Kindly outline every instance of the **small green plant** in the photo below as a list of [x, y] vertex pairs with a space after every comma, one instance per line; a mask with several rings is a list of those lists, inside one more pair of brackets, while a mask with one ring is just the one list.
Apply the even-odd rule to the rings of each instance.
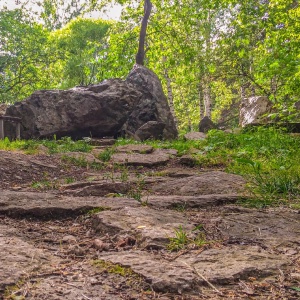
[[110, 161], [111, 157], [114, 152], [112, 149], [113, 148], [107, 148], [98, 155], [99, 160], [104, 161], [102, 162], [106, 162]]
[[69, 137], [64, 137], [59, 140], [58, 141], [55, 137], [53, 140], [44, 140], [40, 141], [40, 143], [48, 148], [50, 153], [56, 153], [75, 152], [90, 152], [92, 148], [92, 146], [91, 146], [83, 140], [74, 141]]
[[52, 180], [48, 180], [47, 179], [40, 181], [36, 181], [32, 182], [31, 186], [32, 188], [42, 190], [57, 189], [59, 188], [59, 184], [57, 179]]
[[22, 295], [23, 289], [23, 288], [26, 284], [25, 279], [21, 279], [23, 280], [19, 280], [15, 285], [11, 285], [6, 287], [4, 293], [4, 300], [25, 300], [25, 296]]
[[260, 194], [277, 195], [295, 195], [299, 193], [300, 177], [300, 172], [291, 172], [287, 169], [284, 168], [274, 169], [271, 172], [267, 170], [263, 173], [262, 165], [260, 162], [256, 162], [248, 159], [237, 159], [237, 163], [247, 164], [251, 166], [253, 171], [253, 176], [249, 175], [250, 179]]
[[179, 204], [178, 202], [178, 204], [174, 204], [172, 207], [173, 209], [180, 212], [184, 212], [186, 209], [186, 203]]
[[184, 248], [188, 245], [190, 240], [187, 232], [183, 230], [182, 226], [178, 226], [180, 227], [177, 229], [175, 229], [175, 236], [174, 238], [170, 238], [170, 241], [168, 245], [167, 244], [167, 249], [171, 251], [176, 251], [180, 250]]
[[98, 213], [102, 212], [106, 210], [110, 210], [110, 208], [106, 207], [97, 207], [92, 209], [88, 211], [87, 210], [87, 215], [92, 216], [90, 215], [94, 215]]
[[133, 188], [135, 189], [130, 190], [128, 194], [129, 197], [134, 199], [138, 201], [139, 202], [141, 202], [142, 197], [142, 193], [141, 189], [137, 188]]
[[136, 200], [141, 203], [142, 203], [142, 199], [143, 189], [145, 185], [145, 182], [143, 176], [141, 174], [137, 173], [136, 175], [137, 179], [138, 179], [136, 183], [131, 189], [128, 193], [127, 195], [132, 198]]
[[68, 177], [64, 179], [65, 184], [70, 184], [75, 182], [76, 180], [76, 179], [72, 177]]
[[123, 182], [127, 182], [129, 177], [129, 174], [127, 166], [125, 166], [121, 168], [120, 180]]
[[72, 164], [78, 166], [83, 167], [87, 167], [88, 165], [88, 163], [85, 157], [83, 156], [78, 157], [74, 157], [66, 155], [64, 155], [60, 158], [64, 161]]
[[[199, 247], [203, 246], [208, 243], [206, 240], [204, 232], [202, 231], [203, 227], [201, 224], [197, 226], [190, 233], [186, 231], [181, 227], [183, 226], [179, 226], [179, 228], [174, 230], [175, 232], [175, 237], [169, 238], [169, 242], [167, 246], [167, 249], [171, 251], [178, 251], [187, 248], [191, 246], [195, 246]], [[190, 237], [194, 235], [195, 235], [194, 237]]]

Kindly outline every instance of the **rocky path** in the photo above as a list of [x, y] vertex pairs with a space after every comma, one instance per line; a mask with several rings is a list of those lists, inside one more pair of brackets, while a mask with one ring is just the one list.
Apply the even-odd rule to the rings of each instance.
[[[218, 170], [205, 170], [184, 165], [189, 158], [177, 158], [175, 150], [154, 150], [150, 146], [134, 146], [117, 147], [109, 162], [103, 164], [96, 158], [104, 149], [96, 148], [92, 151], [95, 156], [70, 153], [63, 156], [50, 156], [43, 154], [31, 156], [20, 153], [0, 151], [0, 229], [0, 299], [68, 299], [275, 299], [300, 299], [300, 212], [282, 207], [260, 210], [246, 208], [235, 204], [239, 199], [246, 197], [245, 182], [241, 177]], [[78, 166], [78, 156], [82, 164]]]

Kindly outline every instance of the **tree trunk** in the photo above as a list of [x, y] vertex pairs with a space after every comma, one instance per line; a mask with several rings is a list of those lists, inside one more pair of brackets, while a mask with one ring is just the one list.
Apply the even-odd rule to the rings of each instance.
[[211, 100], [211, 90], [207, 79], [206, 79], [204, 80], [203, 81], [203, 87], [202, 85], [203, 91], [203, 98], [205, 109], [205, 116], [211, 118], [212, 98]]
[[204, 104], [203, 93], [202, 88], [200, 83], [198, 86], [199, 103], [199, 109], [200, 117], [200, 121], [204, 118], [205, 114], [205, 108]]
[[147, 28], [148, 22], [152, 8], [152, 4], [150, 0], [145, 0], [144, 3], [144, 15], [142, 20], [140, 32], [139, 41], [138, 51], [136, 57], [136, 64], [143, 65], [144, 65], [145, 49], [145, 41]]
[[[209, 117], [211, 120], [212, 99], [210, 84], [210, 78], [209, 73], [206, 66], [206, 70], [203, 77], [202, 82], [203, 100], [205, 108], [205, 116]], [[211, 44], [212, 24], [212, 19], [211, 12], [212, 11], [208, 10], [208, 13], [205, 26], [205, 59], [208, 64], [211, 60], [212, 54], [211, 55], [212, 48]]]
[[178, 122], [176, 117], [174, 104], [173, 97], [173, 92], [171, 84], [171, 80], [168, 74], [168, 70], [166, 68], [165, 70], [165, 78], [167, 83], [168, 99], [169, 104], [171, 113], [173, 117], [175, 124], [175, 125], [178, 130]]

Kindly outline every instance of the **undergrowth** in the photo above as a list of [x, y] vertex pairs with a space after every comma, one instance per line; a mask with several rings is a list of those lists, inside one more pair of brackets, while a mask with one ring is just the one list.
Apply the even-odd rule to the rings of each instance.
[[[253, 196], [250, 201], [246, 202], [247, 205], [264, 206], [273, 204], [288, 204], [296, 208], [300, 208], [300, 137], [286, 133], [285, 131], [271, 127], [267, 128], [262, 127], [258, 127], [238, 134], [228, 133], [217, 130], [211, 130], [207, 135], [206, 139], [195, 141], [187, 141], [180, 139], [169, 141], [161, 141], [149, 140], [142, 143], [150, 145], [155, 148], [170, 149], [176, 149], [179, 156], [186, 154], [191, 154], [197, 161], [196, 167], [204, 169], [207, 168], [220, 168], [228, 172], [238, 174], [244, 176], [248, 182], [248, 187]], [[55, 138], [52, 140], [23, 140], [11, 141], [8, 139], [0, 140], [0, 150], [22, 150], [28, 153], [34, 153], [39, 151], [42, 145], [49, 153], [80, 152], [89, 152], [93, 147], [85, 140], [73, 141], [70, 137], [66, 137], [59, 140]], [[104, 162], [109, 161], [114, 151], [114, 147], [105, 150], [99, 158]], [[119, 139], [115, 146], [130, 144], [141, 144], [141, 142], [125, 139]], [[86, 167], [87, 162], [83, 159], [72, 162]], [[101, 168], [101, 165], [95, 165], [94, 168]], [[124, 181], [127, 176], [124, 172]]]
[[[172, 148], [178, 150], [179, 155], [192, 153], [196, 159], [198, 167], [205, 168], [221, 168], [228, 172], [241, 175], [247, 179], [249, 190], [253, 196], [250, 200], [243, 200], [245, 204], [252, 206], [264, 206], [278, 204], [288, 204], [296, 208], [300, 208], [300, 136], [288, 134], [284, 130], [273, 128], [258, 127], [250, 130], [235, 134], [217, 130], [212, 130], [207, 134], [207, 139], [198, 141], [185, 141], [181, 139], [173, 141], [146, 141], [145, 143], [156, 148]], [[140, 143], [130, 140], [120, 139], [117, 145], [121, 145], [135, 143]]]
[[17, 140], [11, 141], [7, 138], [0, 140], [0, 150], [13, 151], [22, 150], [26, 153], [31, 154], [38, 152], [41, 145], [45, 147], [49, 154], [57, 153], [74, 152], [90, 152], [93, 147], [83, 140], [74, 141], [69, 137], [63, 137], [62, 139], [58, 139], [54, 138], [53, 140], [48, 139], [40, 140]]

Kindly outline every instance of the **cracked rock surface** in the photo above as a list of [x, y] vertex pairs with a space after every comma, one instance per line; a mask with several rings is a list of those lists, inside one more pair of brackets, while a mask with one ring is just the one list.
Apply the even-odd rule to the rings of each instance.
[[[244, 178], [218, 170], [206, 170], [181, 164], [174, 150], [154, 150], [151, 146], [116, 146], [109, 162], [96, 161], [97, 150], [87, 156], [86, 166], [77, 165], [59, 156], [42, 153], [35, 155], [27, 155], [23, 153], [0, 151], [0, 299], [49, 299], [53, 300], [94, 299], [294, 299], [299, 299], [300, 257], [300, 212], [283, 207], [264, 209], [250, 209], [236, 204], [242, 199], [248, 197]], [[63, 156], [78, 157], [77, 153], [65, 153]]]

